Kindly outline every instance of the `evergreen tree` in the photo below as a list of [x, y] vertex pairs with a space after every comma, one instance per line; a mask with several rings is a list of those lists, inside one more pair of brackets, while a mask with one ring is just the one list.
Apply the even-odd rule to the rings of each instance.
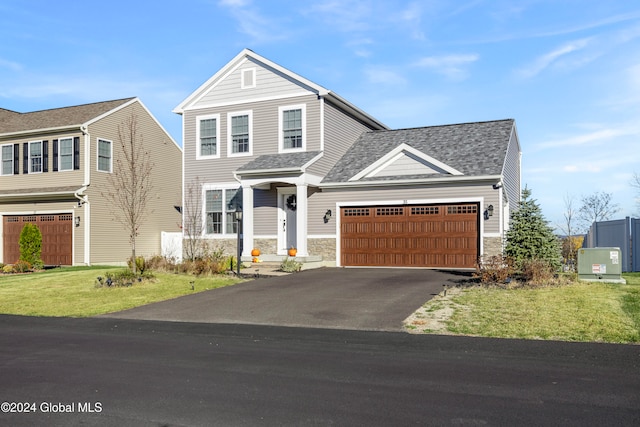
[[506, 240], [505, 255], [513, 259], [517, 267], [521, 268], [525, 260], [544, 260], [556, 270], [560, 265], [560, 249], [559, 242], [544, 217], [539, 206], [534, 199], [531, 199], [531, 190], [525, 187], [522, 191], [522, 198], [516, 211], [512, 212], [510, 229], [508, 230]]
[[37, 225], [30, 223], [26, 223], [23, 228], [20, 234], [19, 241], [20, 254], [19, 259], [28, 262], [32, 265], [38, 265], [42, 263], [41, 259], [42, 235]]

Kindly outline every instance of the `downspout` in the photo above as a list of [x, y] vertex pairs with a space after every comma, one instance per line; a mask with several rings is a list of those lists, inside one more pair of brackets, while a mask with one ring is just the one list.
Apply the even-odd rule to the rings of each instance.
[[91, 265], [90, 251], [91, 235], [91, 206], [89, 200], [88, 195], [78, 193], [84, 193], [90, 184], [91, 169], [90, 168], [90, 135], [86, 125], [82, 125], [80, 128], [84, 136], [84, 178], [83, 187], [78, 192], [74, 194], [79, 201], [79, 205], [84, 209], [83, 213], [84, 221], [83, 220], [84, 243], [84, 265]]

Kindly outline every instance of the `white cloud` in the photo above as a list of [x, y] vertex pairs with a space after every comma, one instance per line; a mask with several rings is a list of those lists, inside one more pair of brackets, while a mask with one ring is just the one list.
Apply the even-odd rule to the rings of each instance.
[[369, 30], [372, 26], [371, 16], [373, 8], [370, 0], [325, 0], [313, 4], [310, 8], [308, 13], [320, 17], [321, 20], [332, 27], [342, 32], [352, 32]]
[[364, 70], [366, 75], [369, 82], [375, 84], [398, 85], [403, 85], [407, 83], [407, 80], [403, 76], [396, 72], [389, 69], [372, 67], [370, 67]]
[[424, 57], [415, 63], [416, 66], [430, 69], [449, 78], [456, 79], [461, 79], [467, 77], [467, 66], [479, 59], [479, 55], [475, 54], [453, 54], [449, 55]]
[[5, 60], [1, 58], [0, 59], [0, 67], [2, 68], [6, 68], [13, 71], [21, 71], [23, 67], [22, 66], [22, 65], [16, 62]]
[[543, 149], [575, 146], [595, 146], [607, 144], [614, 138], [631, 135], [639, 135], [640, 131], [637, 127], [633, 126], [624, 127], [624, 126], [595, 130], [590, 132], [567, 137], [559, 138], [534, 145], [536, 149]]
[[275, 21], [260, 13], [258, 6], [254, 5], [250, 0], [221, 0], [218, 5], [228, 9], [239, 25], [239, 31], [247, 35], [252, 39], [251, 42], [255, 44], [260, 43], [266, 43], [283, 40], [287, 38], [287, 32]]
[[584, 49], [589, 43], [591, 39], [589, 37], [584, 39], [576, 40], [559, 47], [550, 52], [539, 57], [531, 64], [519, 70], [519, 75], [525, 78], [530, 78], [536, 76], [561, 58], [574, 52]]
[[413, 38], [419, 40], [425, 40], [425, 35], [421, 28], [422, 10], [421, 6], [418, 2], [414, 2], [409, 4], [407, 8], [403, 10], [398, 14], [397, 18], [401, 25], [405, 26], [410, 29]]

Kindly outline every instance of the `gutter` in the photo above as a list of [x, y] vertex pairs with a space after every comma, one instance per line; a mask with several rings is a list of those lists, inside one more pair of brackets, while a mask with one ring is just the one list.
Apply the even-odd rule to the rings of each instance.
[[448, 183], [471, 182], [479, 182], [494, 183], [501, 182], [503, 176], [499, 175], [488, 175], [484, 176], [449, 176], [440, 178], [420, 179], [379, 180], [371, 181], [332, 182], [321, 183], [320, 187], [328, 189], [335, 188], [352, 188], [373, 187], [394, 186], [398, 186], [418, 184], [426, 185]]
[[27, 136], [30, 135], [35, 135], [43, 133], [57, 133], [66, 130], [74, 130], [78, 129], [83, 130], [84, 125], [75, 124], [77, 125], [74, 125], [55, 127], [39, 129], [34, 130], [32, 129], [25, 131], [19, 131], [0, 134], [0, 138], [13, 137], [23, 135]]

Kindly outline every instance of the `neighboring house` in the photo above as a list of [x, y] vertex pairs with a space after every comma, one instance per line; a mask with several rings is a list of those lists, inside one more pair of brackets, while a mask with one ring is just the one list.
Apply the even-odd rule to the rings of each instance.
[[136, 117], [138, 132], [151, 156], [152, 168], [152, 196], [148, 203], [148, 215], [140, 227], [136, 248], [137, 254], [147, 256], [161, 253], [161, 231], [179, 232], [181, 217], [173, 205], [178, 205], [181, 197], [181, 149], [138, 98], [124, 99], [34, 112], [22, 113], [0, 109], [0, 147], [2, 164], [0, 172], [0, 205], [2, 245], [0, 249], [0, 263], [15, 263], [19, 256], [19, 236], [24, 224], [28, 222], [37, 224], [43, 236], [42, 259], [46, 265], [123, 264], [131, 254], [128, 230], [114, 218], [113, 209], [103, 195], [109, 188], [108, 177], [112, 175], [122, 153], [118, 129], [132, 114]]
[[183, 117], [184, 186], [203, 183], [195, 195], [199, 200], [184, 200], [183, 204], [203, 206], [203, 237], [221, 245], [231, 254], [236, 247], [237, 227], [233, 220], [233, 211], [243, 205], [243, 258], [248, 260], [252, 247], [260, 249], [265, 259], [286, 255], [288, 248], [295, 247], [299, 258], [340, 266], [397, 266], [473, 268], [479, 256], [501, 253], [511, 209], [516, 208], [520, 195], [520, 149], [514, 119], [397, 130], [390, 130], [382, 123], [336, 94], [249, 50], [245, 49], [173, 110]]

